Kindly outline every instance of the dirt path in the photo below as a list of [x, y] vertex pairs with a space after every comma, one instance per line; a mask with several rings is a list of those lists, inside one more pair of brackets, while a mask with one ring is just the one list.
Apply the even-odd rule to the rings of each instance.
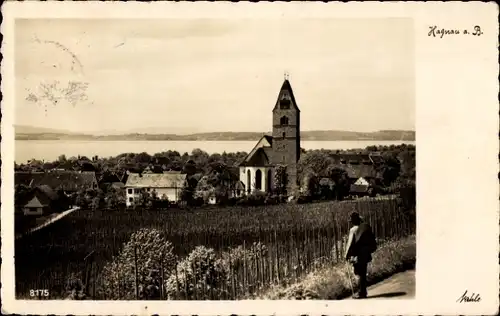
[[415, 270], [411, 270], [396, 274], [389, 278], [385, 280], [373, 285], [368, 288], [368, 299], [382, 298], [385, 299], [413, 299], [415, 296]]
[[61, 213], [52, 214], [52, 216], [48, 217], [44, 222], [37, 226], [22, 234], [18, 234], [15, 238], [16, 239], [22, 238], [26, 234], [34, 232], [51, 224], [59, 220], [73, 212], [79, 209], [80, 209], [80, 207], [76, 207], [65, 211]]

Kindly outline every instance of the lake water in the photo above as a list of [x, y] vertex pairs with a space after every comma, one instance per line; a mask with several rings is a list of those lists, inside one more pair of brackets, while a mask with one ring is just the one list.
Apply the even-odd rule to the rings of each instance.
[[[56, 140], [17, 140], [15, 143], [15, 161], [18, 163], [23, 163], [31, 159], [51, 161], [56, 160], [62, 153], [68, 157], [80, 155], [90, 157], [97, 155], [101, 157], [115, 156], [124, 153], [136, 153], [145, 152], [152, 154], [164, 151], [173, 150], [180, 152], [182, 154], [185, 152], [191, 153], [192, 150], [196, 148], [202, 149], [210, 154], [215, 153], [244, 151], [249, 153], [257, 141], [80, 141], [70, 140], [66, 141]], [[409, 144], [415, 144], [415, 141], [302, 141], [301, 146], [306, 149], [352, 149], [363, 148], [373, 145], [396, 145], [404, 143]]]

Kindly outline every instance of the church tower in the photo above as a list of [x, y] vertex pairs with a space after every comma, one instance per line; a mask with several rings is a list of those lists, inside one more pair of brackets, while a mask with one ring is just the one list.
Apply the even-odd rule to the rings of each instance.
[[291, 194], [298, 185], [297, 180], [297, 163], [300, 158], [300, 111], [297, 104], [287, 75], [285, 75], [285, 79], [279, 92], [277, 101], [273, 110], [273, 123], [272, 134], [273, 138], [272, 143], [273, 151], [271, 160], [273, 165], [285, 165], [286, 167], [288, 181], [287, 188], [288, 194]]

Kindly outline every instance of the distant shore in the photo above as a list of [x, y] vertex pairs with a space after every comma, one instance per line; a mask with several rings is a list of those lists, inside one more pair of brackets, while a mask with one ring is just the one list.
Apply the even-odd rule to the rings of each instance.
[[[16, 133], [15, 140], [74, 140], [109, 141], [212, 141], [255, 141], [259, 139], [264, 135], [269, 135], [269, 133], [247, 132], [213, 132], [211, 133], [201, 133], [185, 135], [169, 134], [139, 134], [139, 133], [115, 135], [98, 135], [76, 134], [52, 133]], [[415, 131], [390, 131], [366, 132], [332, 131], [306, 131], [301, 133], [301, 140], [306, 141], [415, 141]]]

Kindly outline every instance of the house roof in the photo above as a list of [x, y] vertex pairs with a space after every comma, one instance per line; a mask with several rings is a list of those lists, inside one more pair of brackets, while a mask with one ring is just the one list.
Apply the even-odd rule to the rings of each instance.
[[91, 188], [97, 182], [95, 172], [85, 171], [86, 172], [68, 171], [37, 172], [15, 172], [15, 185], [22, 184], [29, 186], [36, 187], [46, 185], [55, 190], [75, 191], [83, 188], [84, 189]]
[[274, 110], [278, 109], [279, 101], [280, 101], [280, 97], [284, 91], [288, 92], [289, 93], [293, 108], [299, 111], [300, 113], [300, 111], [296, 102], [296, 100], [294, 96], [293, 90], [289, 81], [289, 80], [284, 79], [286, 80], [283, 83], [279, 93], [278, 96]]
[[146, 174], [130, 173], [126, 182], [125, 187], [164, 188], [174, 188], [183, 187], [185, 183], [186, 179], [186, 174], [181, 173], [177, 172], [167, 172], [159, 174], [152, 173]]
[[261, 166], [266, 166], [270, 164], [270, 158], [268, 155], [272, 149], [267, 149], [267, 154], [266, 152], [266, 148], [259, 148], [241, 164], [239, 165], [242, 166], [252, 166], [256, 167]]
[[344, 165], [340, 165], [337, 167], [344, 169], [347, 173], [349, 178], [361, 178], [359, 177], [368, 178], [378, 178], [379, 174], [375, 169], [373, 165], [359, 164], [342, 164]]
[[370, 160], [375, 164], [380, 164], [384, 162], [384, 158], [378, 153], [376, 154], [370, 154], [369, 157], [370, 155]]
[[354, 163], [363, 164], [376, 164], [383, 163], [384, 161], [383, 157], [379, 154], [333, 154], [335, 155], [331, 155], [331, 158], [336, 162], [334, 163], [339, 163], [356, 164]]
[[270, 164], [272, 152], [273, 152], [272, 145], [273, 137], [268, 135], [264, 135], [257, 143], [252, 150], [243, 160], [238, 166], [265, 166]]
[[113, 182], [111, 185], [112, 189], [113, 188], [119, 189], [124, 187], [125, 186], [124, 183], [120, 182]]
[[371, 164], [371, 162], [368, 154], [336, 154], [331, 156], [335, 163], [348, 163], [346, 164], [353, 163], [359, 163], [359, 164], [363, 163], [367, 163]]
[[99, 183], [109, 183], [120, 182], [120, 178], [116, 173], [112, 172], [104, 172], [99, 178]]
[[16, 205], [25, 205], [28, 203], [35, 197], [38, 199], [43, 206], [49, 206], [52, 202], [57, 200], [59, 199], [59, 195], [52, 189], [48, 186], [46, 185], [42, 185], [37, 187], [25, 196], [23, 197], [21, 201], [16, 201]]
[[57, 193], [50, 187], [47, 185], [40, 185], [37, 189], [43, 192], [46, 196], [52, 200], [57, 200], [59, 197]]

